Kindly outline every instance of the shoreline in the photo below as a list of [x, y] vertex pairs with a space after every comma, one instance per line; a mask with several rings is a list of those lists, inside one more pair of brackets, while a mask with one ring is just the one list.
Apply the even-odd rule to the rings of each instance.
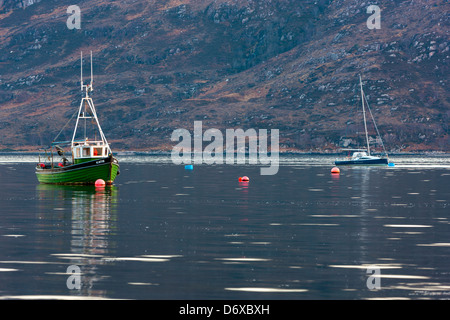
[[[391, 156], [416, 156], [420, 155], [431, 156], [439, 156], [450, 157], [450, 152], [440, 151], [419, 151], [417, 152], [389, 152], [388, 155]], [[172, 153], [169, 151], [160, 150], [144, 151], [123, 151], [119, 150], [114, 152], [114, 154], [119, 155], [151, 156], [165, 155], [169, 155]], [[295, 151], [279, 151], [279, 155], [305, 155], [326, 156], [341, 155], [346, 153], [344, 152], [329, 152]], [[44, 152], [32, 151], [4, 151], [0, 150], [0, 155], [38, 155]], [[376, 154], [382, 154], [377, 152]], [[248, 152], [245, 154], [248, 155]]]

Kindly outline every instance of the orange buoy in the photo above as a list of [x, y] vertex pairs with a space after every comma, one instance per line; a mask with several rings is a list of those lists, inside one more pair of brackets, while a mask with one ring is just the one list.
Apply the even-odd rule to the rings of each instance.
[[105, 186], [106, 183], [105, 182], [103, 179], [97, 179], [95, 182], [95, 186], [97, 187], [101, 187]]
[[331, 169], [331, 173], [339, 174], [340, 173], [340, 169], [336, 167], [334, 167]]
[[249, 178], [247, 176], [243, 176], [241, 180], [239, 181], [249, 181]]

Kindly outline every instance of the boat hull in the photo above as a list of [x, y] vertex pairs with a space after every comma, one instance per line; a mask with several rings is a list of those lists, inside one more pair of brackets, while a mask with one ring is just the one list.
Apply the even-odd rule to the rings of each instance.
[[72, 184], [86, 185], [95, 184], [96, 179], [101, 179], [105, 181], [106, 184], [111, 185], [119, 173], [119, 165], [117, 160], [113, 157], [107, 157], [77, 164], [70, 165], [63, 167], [46, 168], [36, 167], [36, 175], [39, 182], [47, 184]]
[[381, 158], [379, 159], [368, 159], [360, 160], [362, 159], [348, 160], [339, 160], [335, 161], [335, 165], [388, 165], [388, 159]]

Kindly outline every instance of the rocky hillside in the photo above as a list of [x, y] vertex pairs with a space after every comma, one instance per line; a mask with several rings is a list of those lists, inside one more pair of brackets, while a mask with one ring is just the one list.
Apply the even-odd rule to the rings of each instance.
[[[79, 82], [80, 50], [87, 56], [92, 49], [94, 60], [94, 99], [102, 127], [114, 149], [131, 150], [171, 149], [174, 143], [169, 140], [173, 130], [179, 128], [193, 129], [194, 120], [203, 120], [203, 129], [252, 128], [280, 129], [281, 149], [324, 151], [363, 144], [358, 75], [362, 75], [366, 95], [387, 149], [399, 151], [450, 151], [449, 130], [450, 105], [448, 83], [450, 46], [449, 35], [449, 3], [444, 0], [382, 0], [369, 2], [353, 0], [153, 0], [86, 0], [82, 1], [50, 0], [2, 0], [0, 7], [0, 150], [34, 150], [50, 143], [77, 110], [81, 96]], [[81, 8], [81, 29], [69, 29], [67, 7], [76, 4]], [[371, 3], [380, 7], [381, 29], [368, 29], [367, 21], [371, 15], [366, 9]], [[66, 126], [60, 137], [70, 138], [74, 122]], [[375, 131], [371, 128], [371, 138], [375, 139]]]

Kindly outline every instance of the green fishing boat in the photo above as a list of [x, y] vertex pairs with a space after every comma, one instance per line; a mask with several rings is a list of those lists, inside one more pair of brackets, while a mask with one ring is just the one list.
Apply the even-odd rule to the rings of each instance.
[[[103, 180], [106, 185], [112, 185], [119, 172], [119, 165], [118, 161], [114, 156], [99, 123], [94, 104], [90, 94], [93, 90], [92, 53], [91, 51], [91, 79], [89, 84], [83, 85], [82, 62], [82, 54], [81, 57], [81, 89], [84, 95], [82, 98], [77, 114], [77, 118], [73, 135], [71, 141], [53, 141], [50, 147], [43, 149], [46, 155], [42, 158], [39, 154], [39, 162], [36, 167], [36, 172], [37, 178], [40, 183], [53, 184], [76, 184], [85, 185], [94, 184], [99, 180]], [[84, 124], [84, 135], [80, 140], [78, 127]], [[87, 133], [87, 127], [88, 123], [92, 128], [88, 131], [92, 133], [94, 137], [88, 138]], [[71, 156], [67, 159], [65, 148], [69, 147]], [[54, 155], [55, 151], [58, 156]]]

